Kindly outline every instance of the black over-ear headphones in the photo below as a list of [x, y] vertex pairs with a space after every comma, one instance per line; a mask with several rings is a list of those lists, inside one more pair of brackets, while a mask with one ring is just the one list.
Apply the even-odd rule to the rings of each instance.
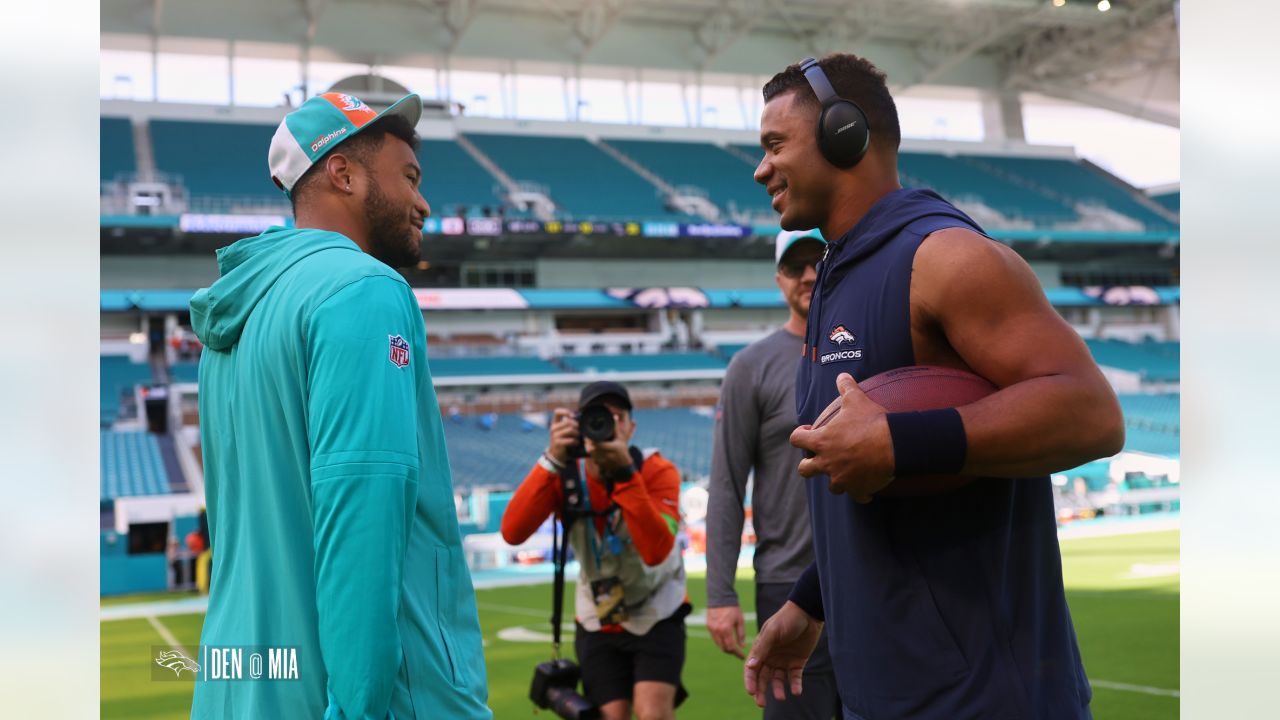
[[822, 155], [832, 164], [841, 168], [853, 168], [865, 155], [870, 144], [871, 131], [864, 113], [857, 104], [838, 95], [815, 58], [810, 57], [801, 62], [800, 68], [820, 103], [821, 108], [817, 129], [817, 141]]

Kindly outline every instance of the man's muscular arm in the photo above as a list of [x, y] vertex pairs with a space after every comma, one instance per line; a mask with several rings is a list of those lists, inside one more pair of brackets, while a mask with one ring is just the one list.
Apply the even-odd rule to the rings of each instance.
[[[966, 366], [1001, 388], [996, 393], [958, 409], [964, 443], [963, 474], [996, 477], [1042, 476], [1117, 453], [1124, 444], [1124, 425], [1117, 399], [1078, 334], [1054, 312], [1028, 265], [1009, 249], [968, 230], [950, 229], [929, 235], [916, 252], [911, 285], [913, 328], [918, 363]], [[826, 473], [832, 493], [849, 493], [857, 502], [867, 502], [892, 480], [898, 465], [885, 409], [869, 399], [847, 373], [836, 378], [841, 411], [820, 427], [801, 426], [792, 433], [791, 443], [812, 453], [797, 468], [805, 478]]]
[[1052, 308], [1030, 267], [1012, 250], [966, 229], [947, 229], [928, 236], [918, 250], [914, 261], [911, 291], [914, 316], [918, 312], [937, 330], [971, 370], [995, 383], [1000, 391], [959, 409], [968, 441], [964, 474], [1003, 477], [1033, 476], [1058, 471], [1119, 452], [1124, 443], [1124, 424], [1117, 398], [1080, 337]]

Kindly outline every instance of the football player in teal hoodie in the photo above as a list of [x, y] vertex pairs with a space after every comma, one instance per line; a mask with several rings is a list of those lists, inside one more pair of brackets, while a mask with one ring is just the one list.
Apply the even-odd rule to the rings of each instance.
[[[392, 269], [417, 263], [428, 205], [421, 194], [414, 128], [421, 114], [421, 100], [411, 94], [379, 114], [351, 95], [328, 93], [312, 98], [283, 119], [270, 145], [269, 164], [273, 179], [293, 201], [296, 229], [275, 228], [217, 251], [221, 278], [194, 296], [190, 309], [196, 332], [205, 346], [199, 369], [201, 435], [213, 564], [211, 594], [197, 661], [205, 666], [195, 687], [192, 718], [491, 718], [474, 591], [463, 557], [439, 408], [427, 364], [424, 320], [411, 287]], [[256, 651], [265, 661], [255, 679], [250, 655]]]

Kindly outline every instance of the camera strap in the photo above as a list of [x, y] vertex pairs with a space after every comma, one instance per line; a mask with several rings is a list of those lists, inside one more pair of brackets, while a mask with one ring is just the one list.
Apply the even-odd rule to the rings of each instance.
[[[575, 522], [582, 520], [589, 522], [593, 518], [599, 516], [606, 518], [606, 535], [610, 535], [607, 518], [621, 508], [612, 502], [603, 510], [593, 510], [590, 505], [589, 490], [581, 479], [578, 462], [572, 459], [559, 473], [563, 501], [559, 522], [553, 517], [552, 553], [554, 569], [552, 622], [553, 640], [553, 659], [560, 659], [565, 578], [565, 570], [570, 529]], [[643, 456], [637, 448], [630, 446], [629, 451], [636, 469], [643, 465]], [[594, 550], [595, 527], [588, 527], [587, 531]], [[576, 496], [576, 502], [569, 502], [570, 495]]]
[[552, 615], [551, 619], [553, 634], [553, 660], [560, 660], [562, 609], [565, 582], [564, 577], [566, 560], [565, 555], [565, 547], [568, 542], [568, 535], [569, 527], [572, 521], [567, 514], [563, 514], [562, 520], [556, 521], [553, 517], [553, 539], [552, 548], [554, 568], [553, 599]]

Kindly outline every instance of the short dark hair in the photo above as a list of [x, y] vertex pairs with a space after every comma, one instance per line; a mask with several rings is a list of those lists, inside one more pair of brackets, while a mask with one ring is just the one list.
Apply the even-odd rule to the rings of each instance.
[[407, 119], [399, 115], [388, 115], [375, 121], [354, 136], [331, 149], [313, 163], [295, 184], [290, 195], [291, 204], [295, 215], [300, 201], [307, 189], [323, 173], [322, 166], [333, 153], [341, 153], [366, 168], [370, 167], [371, 158], [381, 147], [388, 134], [403, 141], [416, 153], [419, 146], [419, 141], [414, 128]]
[[[838, 95], [857, 104], [864, 112], [871, 130], [873, 146], [877, 144], [896, 150], [900, 147], [901, 135], [896, 105], [888, 89], [886, 75], [867, 59], [849, 53], [834, 53], [819, 59], [819, 65]], [[782, 94], [794, 91], [799, 102], [817, 107], [817, 97], [797, 63], [789, 66], [766, 83], [762, 89], [765, 103]]]

